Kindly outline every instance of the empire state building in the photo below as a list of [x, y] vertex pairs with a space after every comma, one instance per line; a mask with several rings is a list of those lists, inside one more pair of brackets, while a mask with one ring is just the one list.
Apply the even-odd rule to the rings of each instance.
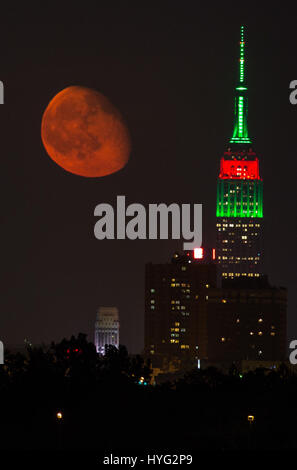
[[219, 175], [217, 183], [216, 228], [216, 255], [220, 273], [223, 279], [231, 279], [241, 277], [260, 277], [262, 273], [262, 233], [263, 211], [263, 184], [259, 170], [259, 159], [253, 148], [251, 138], [249, 137], [247, 121], [248, 113], [248, 92], [246, 76], [244, 26], [240, 30], [239, 55], [239, 69], [237, 85], [235, 89], [235, 99], [233, 132], [226, 150], [221, 158]]

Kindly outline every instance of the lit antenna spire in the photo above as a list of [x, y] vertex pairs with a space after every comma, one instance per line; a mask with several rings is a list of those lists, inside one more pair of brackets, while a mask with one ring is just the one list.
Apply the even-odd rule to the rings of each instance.
[[230, 143], [246, 144], [251, 143], [248, 133], [247, 121], [248, 107], [247, 88], [245, 78], [245, 51], [244, 30], [244, 26], [241, 26], [240, 35], [240, 44], [239, 63], [239, 83], [236, 89], [235, 99], [234, 128], [232, 138], [230, 139]]
[[244, 38], [244, 26], [241, 26], [240, 48], [239, 69], [239, 81], [242, 86], [244, 82], [244, 49], [245, 45]]

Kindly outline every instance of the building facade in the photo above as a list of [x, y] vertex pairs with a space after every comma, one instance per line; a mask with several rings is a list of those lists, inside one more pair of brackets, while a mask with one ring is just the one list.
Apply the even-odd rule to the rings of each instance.
[[222, 287], [218, 287], [216, 272], [217, 264], [208, 257], [195, 259], [194, 254], [189, 252], [184, 255], [174, 254], [171, 263], [159, 264], [148, 263], [146, 267], [145, 286], [145, 355], [151, 359], [153, 369], [158, 368], [163, 371], [178, 370], [184, 367], [192, 367], [223, 364], [229, 367], [234, 363], [239, 364], [243, 361], [285, 361], [287, 354], [286, 336], [287, 324], [286, 316], [287, 306], [287, 292], [285, 288], [271, 287], [266, 276], [223, 280]]
[[281, 361], [286, 359], [287, 355], [286, 333], [287, 325], [286, 315], [287, 307], [287, 291], [283, 288], [271, 287], [267, 282], [265, 286], [262, 280], [260, 285], [246, 283], [241, 285], [235, 285], [231, 282], [229, 286], [215, 289], [210, 289], [207, 307], [207, 319], [208, 341], [207, 359], [211, 362], [226, 363], [238, 362], [243, 360], [250, 361]]
[[95, 325], [95, 341], [96, 351], [100, 354], [105, 354], [105, 345], [111, 345], [119, 348], [119, 330], [120, 326], [119, 319], [119, 313], [117, 307], [100, 307], [97, 312], [96, 320]]
[[248, 111], [248, 91], [246, 77], [244, 29], [241, 27], [238, 83], [235, 89], [235, 105], [233, 133], [226, 150], [221, 158], [219, 178], [217, 183], [216, 230], [216, 244], [217, 260], [222, 278], [253, 277], [260, 277], [262, 273], [262, 242], [263, 236], [262, 232], [263, 210], [263, 183], [260, 177], [259, 160], [252, 146], [252, 142], [249, 136], [247, 123]]
[[206, 355], [207, 345], [207, 328], [206, 303], [209, 289], [216, 287], [216, 266], [214, 262], [204, 262], [204, 258], [200, 256], [195, 257], [194, 252], [187, 252], [183, 255], [175, 253], [170, 263], [160, 264], [147, 263], [145, 273], [145, 355], [150, 358], [155, 367], [164, 367], [164, 362], [173, 360], [197, 363], [200, 357]]

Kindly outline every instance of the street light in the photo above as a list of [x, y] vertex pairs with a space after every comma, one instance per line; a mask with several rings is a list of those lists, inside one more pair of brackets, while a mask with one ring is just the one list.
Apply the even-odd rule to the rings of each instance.
[[247, 417], [247, 418], [249, 425], [249, 446], [251, 450], [253, 448], [254, 432], [254, 426], [255, 416], [250, 414]]
[[63, 414], [61, 411], [57, 411], [56, 415], [57, 425], [57, 439], [58, 449], [62, 450], [62, 436], [63, 418]]

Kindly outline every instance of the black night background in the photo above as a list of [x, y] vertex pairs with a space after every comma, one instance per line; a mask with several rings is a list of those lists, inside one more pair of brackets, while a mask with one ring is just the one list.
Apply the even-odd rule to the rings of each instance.
[[[106, 201], [116, 207], [116, 195], [125, 195], [128, 203], [203, 203], [203, 245], [215, 246], [216, 185], [220, 158], [231, 136], [238, 51], [238, 32], [241, 24], [246, 25], [249, 96], [249, 132], [260, 161], [260, 169], [264, 184], [264, 267], [272, 285], [288, 288], [288, 316], [287, 343], [297, 338], [296, 252], [297, 148], [297, 107], [289, 103], [289, 83], [297, 77], [297, 8], [242, 4], [242, 9], [229, 1], [212, 7], [203, 2], [163, 2], [159, 3], [121, 2], [113, 6], [99, 2], [91, 6], [41, 4], [33, 8], [26, 5], [1, 7], [0, 28], [0, 78], [4, 85], [4, 105], [0, 106], [1, 200], [1, 254], [0, 338], [7, 350], [23, 344], [25, 338], [34, 345], [48, 344], [83, 333], [93, 342], [96, 311], [100, 305], [115, 305], [120, 309], [121, 341], [132, 355], [142, 354], [144, 343], [144, 267], [147, 262], [166, 263], [176, 250], [182, 251], [182, 240], [97, 240], [94, 236], [94, 207]], [[48, 103], [59, 90], [72, 85], [81, 85], [99, 90], [121, 111], [131, 134], [132, 150], [129, 162], [121, 171], [102, 178], [86, 178], [66, 172], [47, 156], [40, 137], [41, 117]], [[145, 393], [135, 401], [160, 416], [145, 424], [153, 433], [165, 404], [154, 404]], [[210, 441], [200, 434], [201, 447], [220, 449], [218, 434]], [[179, 453], [191, 453], [193, 434], [179, 443]], [[133, 420], [141, 422], [141, 413], [126, 410], [121, 423]], [[234, 378], [234, 383], [224, 383], [221, 404], [231, 388], [239, 386]], [[124, 406], [127, 390], [121, 396], [121, 381], [116, 386], [120, 406]], [[252, 446], [248, 429], [238, 447]], [[235, 425], [229, 429], [231, 441], [236, 434]], [[225, 434], [224, 448], [232, 448]], [[34, 448], [34, 443], [27, 441], [23, 448]], [[109, 449], [112, 437], [103, 441]], [[219, 426], [230, 417], [227, 411]], [[244, 392], [247, 399], [251, 381]], [[174, 409], [176, 402], [171, 396], [170, 403]], [[262, 448], [270, 448], [269, 438]], [[53, 409], [60, 406], [57, 396]], [[186, 416], [178, 426], [186, 425]], [[78, 411], [83, 416], [83, 404]], [[36, 447], [43, 448], [40, 439]], [[183, 394], [184, 383], [178, 393]], [[285, 420], [291, 413], [286, 410]], [[10, 431], [13, 440], [13, 424]]]

